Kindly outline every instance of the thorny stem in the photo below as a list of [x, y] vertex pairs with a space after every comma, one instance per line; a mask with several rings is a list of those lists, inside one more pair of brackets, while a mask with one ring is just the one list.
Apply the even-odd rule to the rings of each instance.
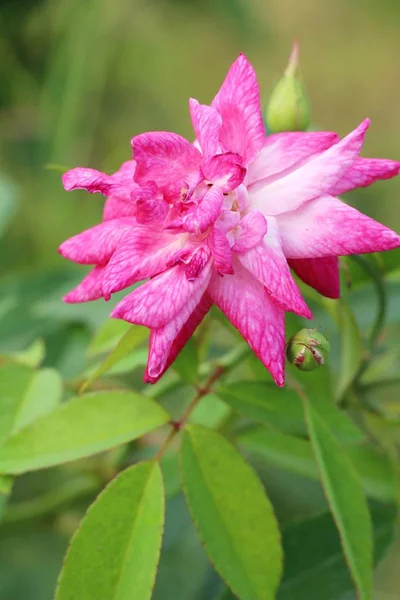
[[184, 426], [189, 417], [196, 406], [201, 399], [210, 392], [213, 385], [221, 376], [225, 371], [225, 367], [221, 365], [218, 365], [206, 381], [204, 385], [198, 387], [195, 395], [183, 413], [179, 420], [170, 422], [172, 429], [155, 456], [153, 460], [158, 460], [162, 457], [172, 441], [179, 432]]

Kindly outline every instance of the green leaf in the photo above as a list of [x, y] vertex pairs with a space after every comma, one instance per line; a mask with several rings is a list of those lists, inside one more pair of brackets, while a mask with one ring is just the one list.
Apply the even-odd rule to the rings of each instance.
[[11, 492], [13, 484], [13, 480], [11, 477], [5, 476], [0, 475], [0, 520], [2, 517], [5, 509], [7, 505], [8, 498]]
[[[244, 451], [264, 459], [270, 464], [279, 468], [313, 480], [319, 479], [317, 466], [310, 443], [306, 440], [272, 430], [256, 429], [239, 435], [236, 440]], [[395, 474], [387, 456], [379, 452], [372, 447], [363, 445], [364, 446], [346, 446], [345, 450], [348, 457], [353, 464], [361, 480], [365, 493], [370, 497], [382, 502], [395, 503], [397, 498]]]
[[131, 326], [129, 330], [125, 333], [114, 350], [108, 355], [98, 369], [90, 377], [81, 388], [81, 394], [98, 378], [103, 375], [124, 358], [135, 348], [148, 337], [148, 330], [143, 327]]
[[[285, 565], [283, 579], [277, 596], [278, 600], [301, 600], [320, 599], [323, 589], [323, 600], [337, 600], [352, 591], [352, 582], [347, 569], [339, 539], [331, 516], [327, 513], [290, 525], [283, 530], [283, 546], [285, 558]], [[375, 563], [379, 562], [393, 538], [396, 520], [396, 510], [392, 507], [382, 507], [378, 505], [371, 505], [371, 512], [373, 523], [375, 554]]]
[[[289, 388], [279, 388], [275, 385], [259, 381], [239, 381], [217, 388], [216, 394], [238, 412], [246, 417], [267, 425], [271, 425], [288, 433], [303, 435], [307, 432], [301, 401], [297, 392]], [[365, 440], [365, 435], [351, 420], [348, 416], [335, 405], [333, 401], [318, 392], [312, 394], [312, 404], [319, 414], [328, 422], [332, 432], [339, 440], [348, 443], [356, 443]]]
[[181, 468], [186, 497], [193, 519], [198, 529], [208, 556], [221, 576], [242, 600], [273, 600], [280, 579], [282, 566], [282, 556], [278, 526], [270, 503], [260, 482], [255, 473], [230, 443], [217, 433], [198, 425], [191, 424], [184, 429], [181, 450]]
[[310, 479], [318, 480], [318, 472], [310, 443], [306, 440], [273, 430], [257, 429], [239, 435], [236, 440], [242, 449], [247, 452], [263, 458], [270, 464], [281, 469], [286, 470]]
[[38, 371], [34, 371], [27, 366], [15, 363], [9, 363], [0, 368], [0, 441], [14, 433], [31, 422], [53, 410], [60, 402], [62, 395], [62, 381], [58, 372], [53, 369], [47, 368]]
[[231, 409], [214, 393], [209, 393], [204, 396], [201, 401], [196, 406], [190, 416], [190, 422], [196, 423], [212, 429], [217, 429], [224, 424], [231, 413]]
[[346, 413], [337, 406], [333, 400], [319, 393], [310, 392], [308, 395], [313, 408], [327, 425], [336, 439], [342, 442], [350, 444], [354, 444], [362, 442], [366, 440], [366, 435], [351, 419]]
[[289, 433], [304, 434], [306, 430], [301, 400], [295, 391], [287, 388], [282, 389], [273, 384], [260, 381], [237, 381], [217, 388], [215, 393], [237, 412], [246, 417], [264, 424], [272, 425]]
[[173, 365], [174, 370], [178, 373], [182, 380], [188, 383], [195, 385], [198, 383], [198, 375], [199, 361], [196, 344], [193, 338], [190, 338], [181, 352], [180, 352]]
[[19, 363], [23, 364], [30, 367], [35, 368], [39, 367], [42, 363], [44, 359], [45, 355], [45, 345], [43, 340], [39, 338], [24, 350], [19, 352], [8, 353], [7, 356]]
[[348, 388], [355, 378], [359, 371], [365, 352], [360, 332], [357, 325], [355, 318], [348, 305], [341, 299], [338, 304], [338, 311], [340, 338], [340, 365], [337, 377], [335, 392], [335, 400], [337, 401], [341, 399]]
[[[113, 377], [122, 375], [131, 372], [135, 369], [145, 367], [147, 363], [148, 353], [147, 348], [136, 348], [111, 367], [107, 372], [107, 377]], [[89, 379], [96, 373], [103, 361], [99, 361], [87, 368], [82, 377]]]
[[98, 330], [92, 340], [88, 348], [88, 356], [96, 356], [113, 350], [124, 334], [128, 332], [132, 327], [132, 325], [120, 319], [108, 319]]
[[380, 381], [393, 377], [393, 373], [396, 373], [399, 357], [399, 350], [395, 347], [391, 347], [373, 360], [368, 366], [360, 378], [360, 383], [364, 386], [376, 383], [379, 385]]
[[8, 227], [15, 213], [18, 206], [17, 199], [17, 187], [7, 179], [1, 177], [0, 180], [0, 237], [2, 236]]
[[133, 600], [150, 600], [160, 553], [164, 519], [164, 492], [161, 472], [157, 463], [142, 462], [121, 472], [105, 489], [90, 507], [70, 545], [60, 577], [55, 600]]
[[372, 596], [372, 532], [371, 521], [365, 497], [356, 472], [349, 459], [320, 416], [314, 409], [309, 401], [305, 400], [304, 405], [305, 414], [311, 441], [320, 473], [321, 481], [341, 538], [344, 554], [360, 596], [360, 600], [370, 600]]
[[47, 415], [38, 419], [7, 440], [0, 449], [0, 472], [15, 474], [51, 466], [78, 459], [109, 449], [137, 438], [165, 424], [170, 418], [167, 412], [152, 400], [132, 392], [118, 391], [94, 393], [72, 399]]

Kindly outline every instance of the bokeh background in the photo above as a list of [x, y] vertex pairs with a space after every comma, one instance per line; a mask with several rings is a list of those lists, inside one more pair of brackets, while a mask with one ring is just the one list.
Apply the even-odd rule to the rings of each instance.
[[[310, 95], [313, 122], [317, 128], [336, 131], [343, 136], [368, 115], [373, 121], [365, 146], [365, 155], [400, 159], [400, 80], [399, 75], [400, 3], [395, 0], [324, 0], [112, 0], [2, 0], [0, 13], [0, 351], [20, 350], [39, 336], [47, 345], [46, 364], [58, 367], [65, 376], [73, 375], [82, 358], [91, 329], [109, 313], [109, 307], [99, 302], [90, 307], [62, 306], [61, 295], [79, 280], [83, 272], [60, 258], [56, 248], [66, 238], [99, 221], [102, 209], [102, 197], [79, 192], [68, 194], [61, 189], [60, 173], [78, 164], [111, 172], [130, 157], [130, 137], [146, 130], [171, 130], [192, 138], [187, 104], [189, 96], [207, 104], [216, 92], [232, 61], [243, 50], [255, 65], [265, 100], [286, 65], [293, 38], [298, 37], [301, 47], [301, 73]], [[0, 543], [0, 600], [50, 600], [65, 543], [63, 527], [68, 531], [68, 515], [56, 525], [38, 530], [27, 521], [20, 532], [5, 535]], [[394, 229], [400, 229], [400, 178], [360, 192], [351, 202]], [[388, 562], [384, 572], [378, 600], [397, 599], [395, 573]], [[394, 252], [388, 261], [399, 266], [399, 254]], [[182, 600], [198, 600], [189, 590]], [[187, 583], [177, 580], [175, 589]], [[394, 320], [393, 327], [396, 332], [400, 324]], [[160, 599], [178, 598], [163, 594]]]

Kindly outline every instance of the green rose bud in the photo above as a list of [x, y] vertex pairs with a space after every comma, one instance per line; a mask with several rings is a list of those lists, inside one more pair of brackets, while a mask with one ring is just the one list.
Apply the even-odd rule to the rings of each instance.
[[291, 337], [286, 348], [287, 360], [301, 370], [306, 371], [310, 371], [314, 370], [325, 363], [328, 357], [330, 350], [330, 344], [323, 334], [317, 329], [308, 329], [304, 328]]
[[288, 65], [281, 80], [277, 84], [272, 93], [268, 105], [266, 118], [268, 130], [273, 133], [292, 131], [304, 131], [309, 127], [310, 121], [310, 110], [306, 90], [300, 81], [297, 77], [299, 51], [297, 42], [294, 42]]

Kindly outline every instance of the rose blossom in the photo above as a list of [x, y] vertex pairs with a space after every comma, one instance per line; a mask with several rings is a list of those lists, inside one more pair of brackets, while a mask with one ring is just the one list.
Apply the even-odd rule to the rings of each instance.
[[290, 271], [290, 267], [306, 283], [328, 298], [338, 298], [340, 294], [338, 256], [387, 250], [400, 246], [400, 238], [396, 233], [352, 208], [335, 197], [347, 191], [398, 175], [400, 162], [358, 157], [370, 121], [366, 120], [342, 140], [332, 132], [284, 133], [266, 136], [261, 113], [259, 88], [254, 70], [244, 55], [240, 55], [231, 67], [222, 87], [209, 107], [190, 99], [189, 104], [196, 140], [193, 144], [175, 133], [153, 132], [137, 135], [132, 141], [134, 160], [127, 161], [112, 177], [91, 169], [76, 168], [62, 176], [65, 190], [84, 188], [90, 192], [99, 192], [107, 197], [102, 223], [67, 240], [59, 249], [63, 256], [77, 263], [95, 265], [79, 286], [65, 297], [65, 302], [82, 302], [105, 298], [142, 280], [150, 280], [128, 293], [110, 315], [151, 329], [145, 382], [155, 382], [171, 364], [214, 303], [225, 313], [281, 387], [284, 382], [285, 341], [284, 315], [287, 310], [308, 318], [312, 316]]

